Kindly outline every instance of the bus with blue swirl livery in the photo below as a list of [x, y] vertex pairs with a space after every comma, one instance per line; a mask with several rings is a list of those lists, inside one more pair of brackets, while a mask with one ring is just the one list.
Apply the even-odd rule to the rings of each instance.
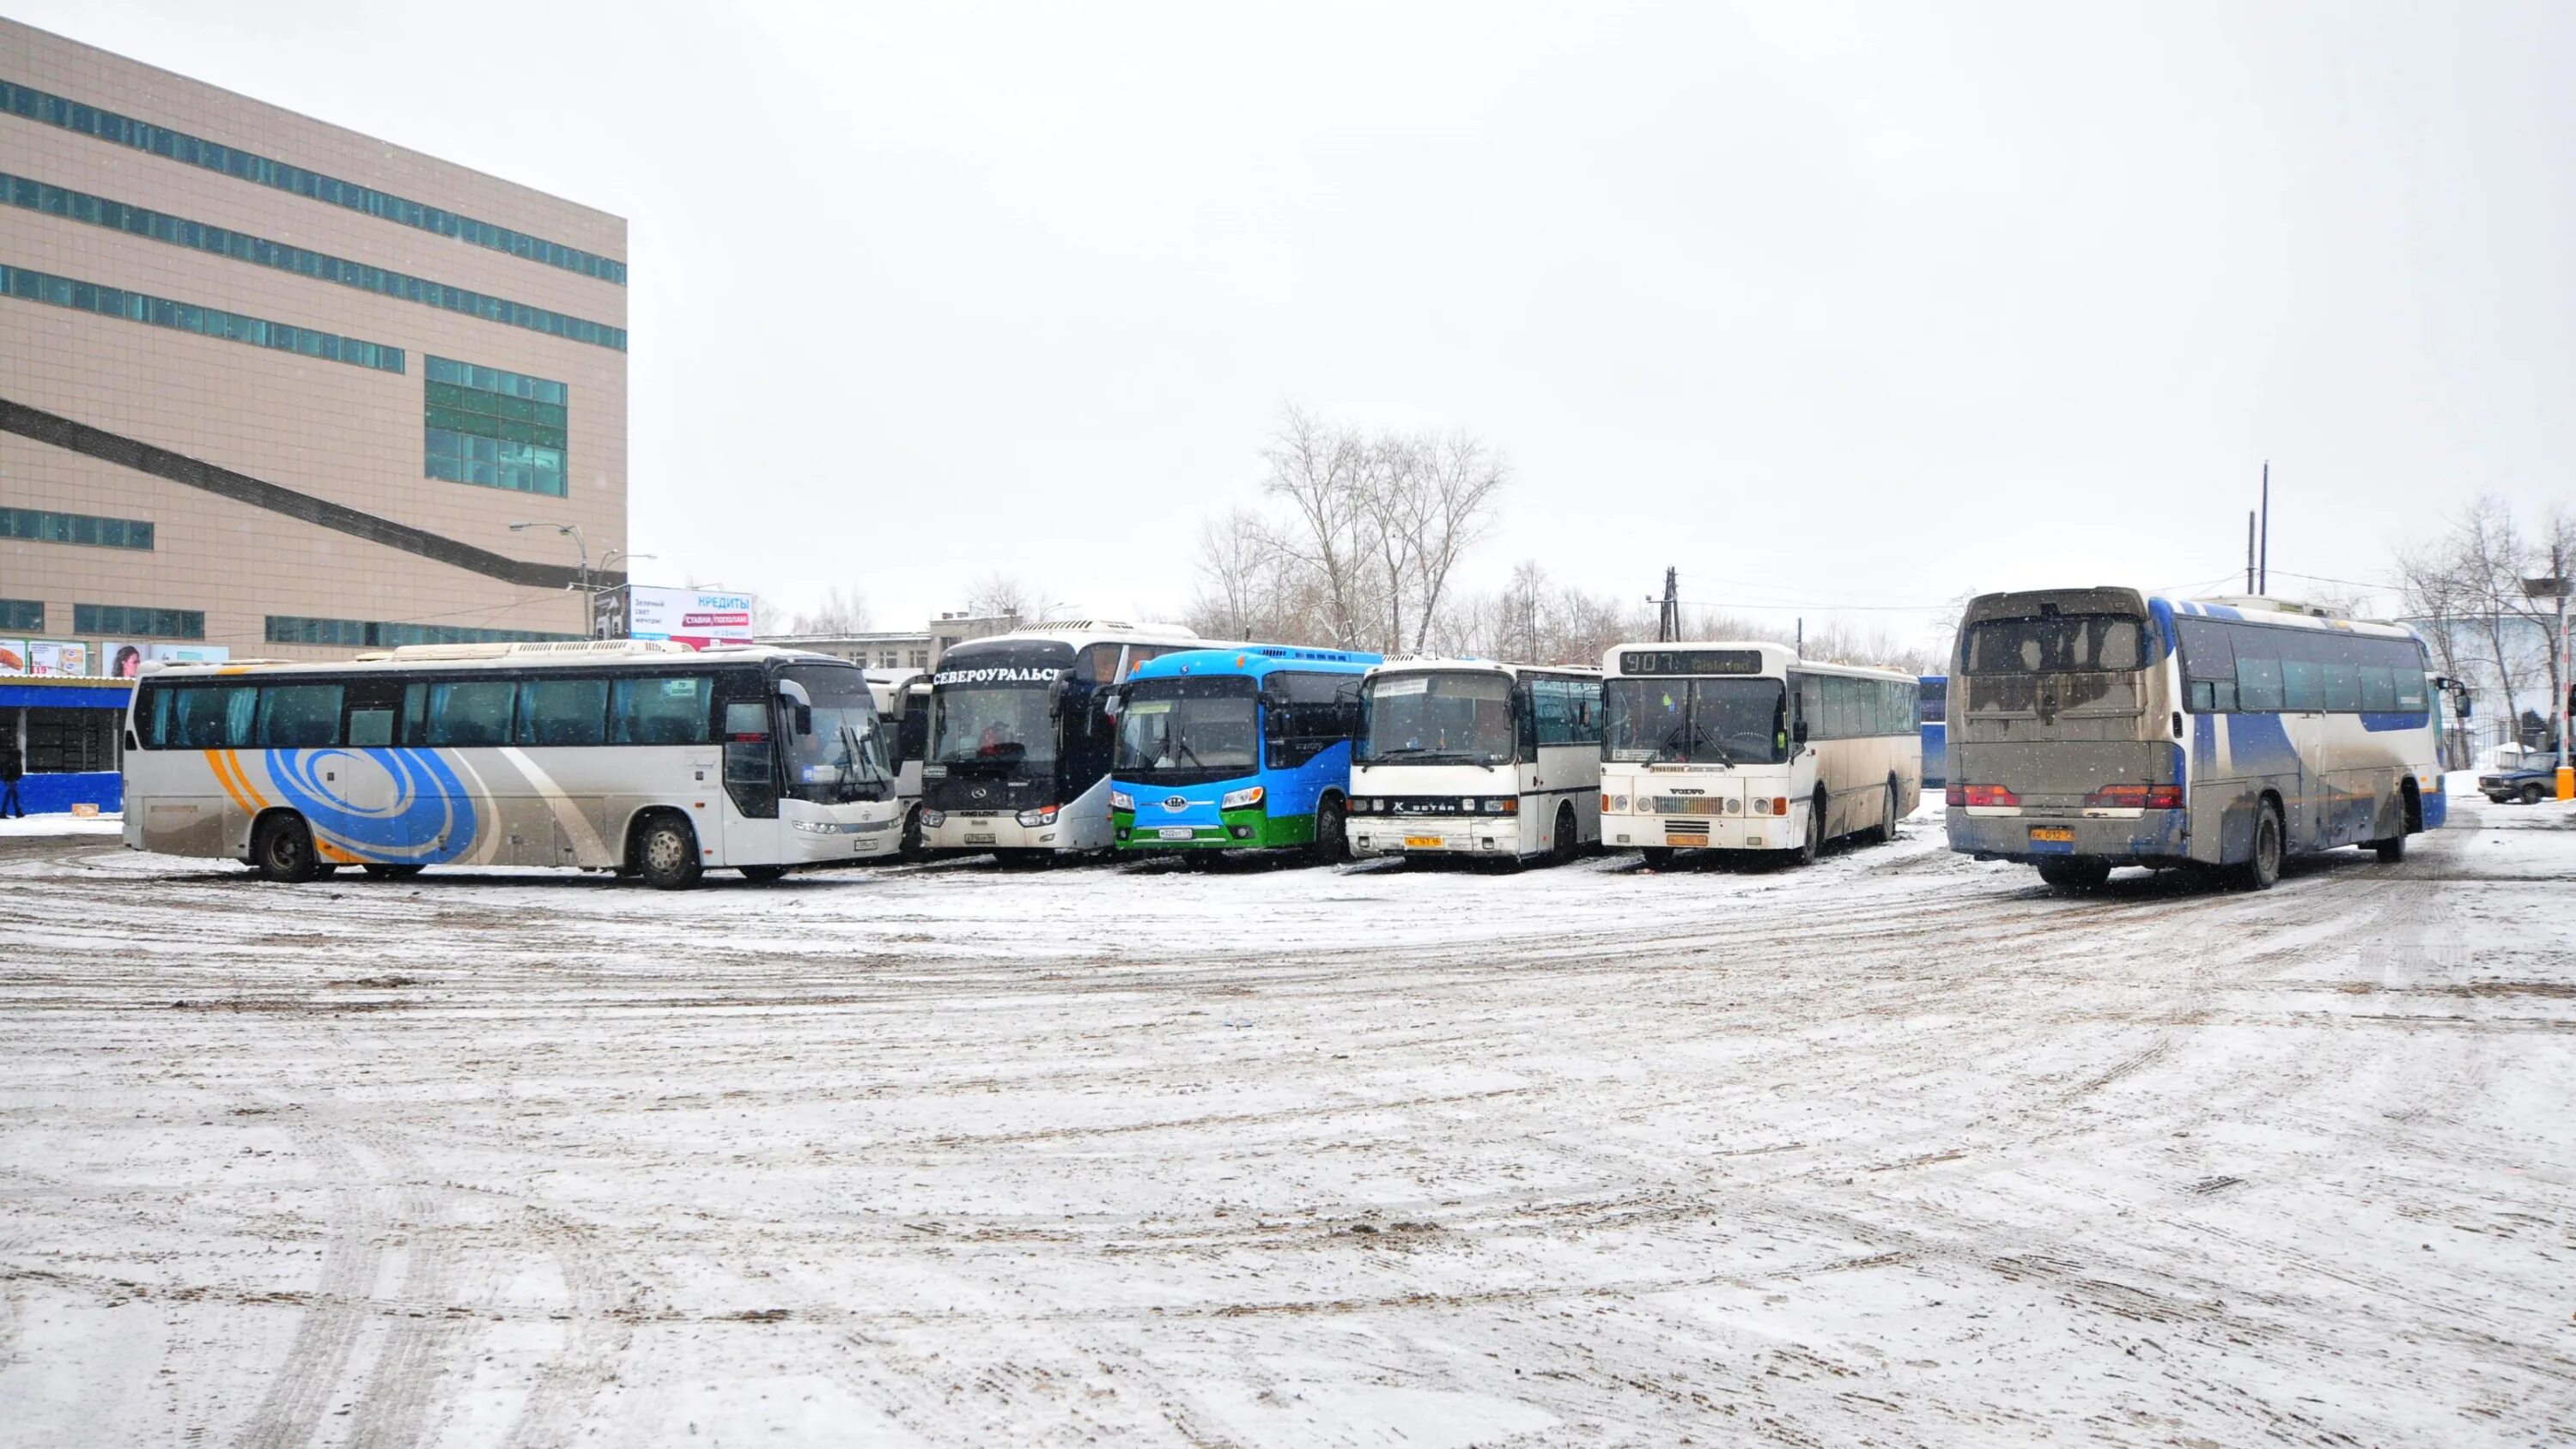
[[240, 859], [270, 881], [307, 881], [349, 865], [377, 878], [407, 877], [430, 865], [575, 867], [632, 876], [664, 889], [694, 885], [705, 868], [727, 868], [761, 882], [795, 867], [877, 859], [897, 850], [902, 816], [863, 671], [831, 656], [753, 646], [706, 649], [655, 641], [410, 646], [333, 665], [265, 662], [146, 666], [127, 719], [123, 843], [156, 854]]
[[1382, 655], [1264, 644], [1169, 653], [1139, 667], [1108, 701], [1118, 720], [1109, 802], [1116, 849], [1123, 853], [1296, 849], [1318, 864], [1346, 860], [1352, 743], [1359, 727], [1362, 679]]
[[2269, 888], [2287, 856], [2360, 845], [2392, 864], [2404, 856], [2408, 836], [2445, 823], [2438, 715], [2423, 642], [2403, 626], [2350, 619], [2268, 598], [2170, 600], [2120, 586], [1994, 593], [1971, 600], [1961, 624], [1949, 680], [1947, 827], [1951, 849], [1983, 859], [2031, 863], [2049, 885], [2079, 891], [2100, 886], [2117, 865], [2219, 870], [2247, 889]]

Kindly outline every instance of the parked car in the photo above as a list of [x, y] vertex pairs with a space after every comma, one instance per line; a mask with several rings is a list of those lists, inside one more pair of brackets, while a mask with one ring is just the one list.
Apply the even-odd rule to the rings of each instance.
[[2528, 753], [2511, 763], [2500, 766], [2497, 771], [2479, 775], [2479, 790], [2493, 802], [2535, 804], [2555, 796], [2558, 755], [2546, 753]]

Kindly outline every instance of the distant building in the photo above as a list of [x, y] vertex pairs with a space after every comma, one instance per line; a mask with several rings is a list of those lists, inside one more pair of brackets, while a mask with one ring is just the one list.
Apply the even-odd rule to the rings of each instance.
[[[587, 607], [574, 585], [616, 582], [627, 528], [626, 225], [622, 219], [0, 18], [0, 497], [0, 647], [79, 644], [85, 673], [180, 648], [319, 659], [407, 643], [586, 636]], [[533, 133], [529, 145], [579, 147], [581, 136]]]
[[1019, 621], [1008, 616], [973, 615], [962, 613], [943, 613], [920, 631], [867, 631], [821, 634], [786, 634], [763, 636], [759, 643], [805, 649], [847, 659], [865, 668], [934, 670], [947, 649], [966, 639], [988, 637], [1017, 627]]

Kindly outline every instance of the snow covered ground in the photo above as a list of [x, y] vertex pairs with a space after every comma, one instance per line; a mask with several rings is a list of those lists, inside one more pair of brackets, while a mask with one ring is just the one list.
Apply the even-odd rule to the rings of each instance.
[[233, 865], [137, 856], [94, 834], [0, 838], [0, 1441], [34, 1444], [1272, 1444], [2560, 1443], [2576, 1437], [2576, 815], [2471, 800], [2395, 868], [2343, 851], [2252, 897], [2131, 874], [2082, 899], [1946, 853], [1935, 814], [1805, 871], [1640, 871], [1622, 858], [1512, 876], [1396, 869], [888, 868], [668, 895], [572, 875], [489, 873], [264, 886]]

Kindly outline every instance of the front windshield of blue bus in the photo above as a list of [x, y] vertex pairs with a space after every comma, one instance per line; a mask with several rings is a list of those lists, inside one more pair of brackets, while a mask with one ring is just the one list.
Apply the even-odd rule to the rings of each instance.
[[785, 742], [788, 797], [828, 804], [889, 798], [892, 776], [885, 762], [873, 699], [861, 672], [847, 667], [792, 665], [780, 670], [780, 677], [801, 687], [810, 703], [789, 703]]
[[1356, 764], [1468, 764], [1487, 766], [1511, 763], [1515, 758], [1510, 679], [1500, 674], [1462, 671], [1395, 674], [1371, 679], [1363, 689], [1361, 730], [1352, 755]]
[[1604, 683], [1606, 760], [1627, 763], [1776, 763], [1786, 759], [1791, 748], [1783, 682], [1778, 678], [1616, 679]]
[[1256, 682], [1243, 675], [1197, 678], [1152, 678], [1129, 684], [1121, 707], [1114, 774], [1124, 780], [1190, 783], [1247, 776], [1260, 768]]

